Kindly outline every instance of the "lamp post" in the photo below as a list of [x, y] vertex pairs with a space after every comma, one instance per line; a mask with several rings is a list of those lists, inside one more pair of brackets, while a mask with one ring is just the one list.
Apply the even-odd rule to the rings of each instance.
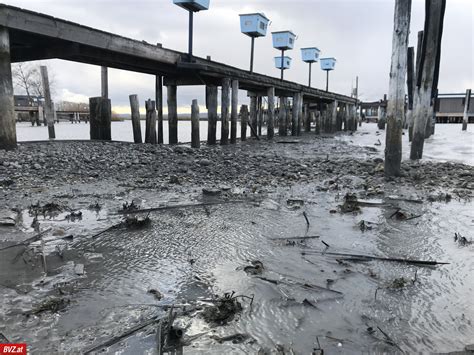
[[311, 87], [311, 75], [312, 63], [317, 62], [319, 58], [320, 51], [318, 48], [314, 47], [309, 47], [307, 48], [301, 48], [302, 60], [307, 63], [309, 63], [309, 73], [308, 86]]
[[[289, 61], [287, 66], [285, 68], [285, 50], [293, 49], [295, 40], [296, 40], [296, 36], [293, 32], [289, 31], [279, 31], [277, 32], [272, 32], [273, 46], [276, 49], [281, 50], [281, 66], [279, 67], [281, 71], [281, 80], [283, 81], [284, 74], [284, 70], [289, 68]], [[291, 58], [288, 59], [291, 61]]]
[[332, 57], [328, 57], [330, 58], [321, 58], [320, 61], [321, 69], [325, 71], [326, 71], [326, 91], [328, 91], [329, 83], [329, 72], [335, 69], [336, 59]]
[[189, 27], [188, 48], [189, 60], [191, 60], [193, 51], [193, 16], [194, 12], [197, 12], [203, 10], [209, 10], [209, 0], [173, 0], [173, 3], [189, 11]]
[[260, 37], [266, 36], [267, 28], [269, 24], [269, 19], [262, 13], [251, 13], [249, 14], [243, 14], [239, 15], [240, 19], [241, 32], [251, 37], [251, 44], [250, 67], [250, 73], [254, 72], [253, 71], [254, 51], [254, 46], [255, 38]]

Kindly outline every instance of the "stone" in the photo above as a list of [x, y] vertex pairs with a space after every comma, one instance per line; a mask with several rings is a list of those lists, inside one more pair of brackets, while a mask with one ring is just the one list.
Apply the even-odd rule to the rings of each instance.
[[209, 196], [216, 196], [220, 194], [221, 194], [222, 189], [212, 188], [206, 188], [206, 187], [202, 189], [203, 194]]
[[16, 225], [17, 217], [18, 217], [17, 213], [8, 209], [1, 209], [0, 212], [0, 224], [1, 226], [5, 226], [12, 227]]
[[199, 162], [200, 165], [203, 166], [208, 166], [212, 164], [210, 160], [208, 159], [201, 159]]

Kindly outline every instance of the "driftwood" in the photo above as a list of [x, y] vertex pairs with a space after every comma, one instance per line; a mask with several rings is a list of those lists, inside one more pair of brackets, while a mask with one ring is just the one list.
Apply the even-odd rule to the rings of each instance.
[[299, 285], [300, 287], [314, 289], [325, 291], [333, 293], [340, 295], [343, 295], [343, 293], [339, 291], [329, 289], [325, 287], [317, 285], [307, 283], [297, 282], [288, 282], [280, 280], [270, 279], [265, 277], [259, 276], [257, 276], [257, 278], [262, 280], [276, 285], [283, 284], [290, 286]]
[[252, 135], [258, 140], [260, 140], [260, 138], [257, 133], [257, 132], [249, 120], [248, 124], [251, 130]]
[[348, 257], [344, 260], [349, 260], [353, 259], [359, 261], [366, 261], [375, 260], [391, 262], [395, 262], [411, 264], [416, 265], [425, 265], [430, 266], [451, 264], [446, 262], [431, 261], [408, 259], [398, 258], [382, 257], [366, 255], [359, 254], [355, 254], [332, 252], [325, 252], [319, 251], [312, 250], [308, 251], [301, 252], [302, 255], [313, 254], [330, 255]]
[[1, 248], [0, 251], [6, 250], [9, 249], [20, 246], [24, 246], [37, 241], [46, 233], [52, 229], [51, 227], [50, 227], [41, 232], [36, 235], [25, 240], [20, 243], [19, 243]]
[[123, 210], [118, 212], [118, 214], [130, 214], [147, 213], [156, 211], [167, 210], [186, 208], [193, 207], [202, 207], [215, 205], [232, 204], [244, 203], [246, 201], [240, 200], [234, 200], [232, 201], [209, 202], [201, 203], [188, 204], [172, 205], [162, 206], [151, 208], [143, 209], [139, 209], [131, 211]]
[[272, 240], [279, 241], [286, 240], [299, 240], [316, 239], [320, 237], [321, 236], [303, 236], [301, 237], [291, 237], [273, 238], [269, 239]]

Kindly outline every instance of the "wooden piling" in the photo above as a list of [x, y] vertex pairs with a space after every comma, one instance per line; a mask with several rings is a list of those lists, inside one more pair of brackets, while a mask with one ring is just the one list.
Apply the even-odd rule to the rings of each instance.
[[267, 128], [267, 137], [269, 140], [273, 139], [274, 135], [274, 126], [275, 104], [274, 102], [275, 98], [275, 89], [274, 87], [270, 87], [267, 92], [268, 102], [268, 107]]
[[230, 138], [230, 142], [231, 144], [235, 144], [237, 139], [237, 132], [238, 110], [238, 96], [239, 84], [238, 80], [232, 80], [232, 85], [231, 83], [232, 88], [231, 101], [231, 123]]
[[413, 107], [413, 95], [415, 83], [414, 70], [415, 70], [414, 65], [414, 47], [409, 47], [407, 51], [407, 95], [408, 99], [407, 110], [405, 120], [403, 128], [409, 129], [408, 135], [409, 133], [409, 141], [411, 141], [411, 136], [410, 127], [413, 128], [411, 123], [412, 119]]
[[462, 131], [466, 131], [467, 130], [468, 122], [468, 118], [470, 106], [471, 94], [471, 89], [467, 89], [466, 92], [465, 100], [464, 105], [463, 122], [462, 125]]
[[311, 123], [313, 119], [313, 115], [310, 115], [309, 108], [309, 104], [305, 104], [304, 107], [304, 118], [305, 128], [305, 132], [310, 132], [311, 130]]
[[299, 93], [294, 93], [293, 97], [292, 116], [292, 124], [291, 128], [292, 136], [297, 136], [298, 134], [298, 127], [299, 121], [298, 123], [299, 117]]
[[241, 128], [241, 141], [246, 141], [247, 135], [247, 126], [249, 117], [249, 113], [247, 105], [242, 105], [240, 110]]
[[220, 145], [227, 145], [229, 141], [229, 116], [230, 98], [231, 80], [228, 78], [224, 78], [222, 81], [222, 85], [221, 108], [221, 134]]
[[216, 145], [216, 127], [217, 123], [218, 95], [218, 90], [217, 86], [206, 86], [206, 102], [208, 110], [208, 132], [207, 145]]
[[156, 118], [155, 101], [148, 99], [145, 103], [146, 114], [146, 118], [145, 143], [153, 144], [157, 144], [156, 127]]
[[423, 31], [419, 31], [417, 37], [417, 45], [415, 65], [415, 71], [412, 78], [413, 82], [412, 92], [413, 98], [411, 118], [410, 119], [408, 128], [409, 138], [409, 142], [412, 142], [413, 135], [414, 121], [414, 113], [418, 104], [418, 99], [420, 98], [416, 94], [417, 89], [418, 75], [421, 75], [419, 67], [421, 63], [421, 54], [423, 46]]
[[420, 56], [420, 67], [418, 68], [417, 83], [417, 87], [415, 93], [415, 98], [416, 106], [413, 114], [414, 118], [414, 123], [413, 136], [410, 154], [410, 159], [414, 160], [422, 158], [427, 121], [429, 118], [433, 94], [433, 86], [437, 77], [436, 69], [440, 70], [438, 64], [441, 47], [441, 42], [445, 9], [446, 5], [446, 0], [433, 0], [426, 2], [426, 10], [422, 49]]
[[90, 136], [91, 140], [111, 140], [111, 104], [110, 100], [105, 98], [99, 97], [94, 97], [89, 99], [90, 121]]
[[131, 117], [133, 134], [135, 143], [142, 143], [142, 139], [140, 122], [139, 101], [137, 95], [130, 95], [129, 97], [131, 109]]
[[0, 149], [6, 149], [8, 150], [17, 148], [16, 131], [13, 89], [11, 68], [9, 32], [7, 28], [0, 26]]
[[108, 69], [106, 66], [102, 66], [101, 69], [101, 96], [104, 98], [108, 98]]
[[178, 127], [177, 104], [177, 85], [167, 85], [167, 94], [168, 116], [168, 120], [169, 140], [169, 144], [173, 145], [178, 143]]
[[257, 126], [258, 136], [260, 136], [262, 135], [263, 117], [263, 100], [262, 96], [257, 96]]
[[331, 133], [335, 133], [337, 130], [337, 114], [338, 102], [339, 101], [335, 100], [330, 104], [330, 125], [329, 129]]
[[250, 97], [250, 123], [253, 129], [253, 131], [257, 132], [257, 97], [254, 95]]
[[48, 128], [48, 133], [49, 139], [55, 139], [54, 118], [54, 110], [52, 102], [50, 89], [49, 82], [47, 67], [45, 66], [40, 66], [40, 71], [42, 79], [42, 83], [43, 87], [45, 103], [44, 112], [45, 110], [45, 116]]
[[164, 77], [157, 75], [155, 79], [155, 95], [157, 114], [157, 143], [159, 144], [163, 144], [164, 137], [163, 130], [163, 78]]
[[314, 115], [313, 119], [315, 123], [315, 134], [320, 135], [321, 133], [321, 111], [317, 111], [316, 113], [313, 112], [310, 114]]
[[191, 111], [191, 147], [194, 148], [200, 148], [200, 118], [198, 102], [195, 98], [192, 102]]
[[286, 98], [280, 95], [279, 100], [279, 136], [286, 136], [287, 134], [287, 129], [286, 108]]

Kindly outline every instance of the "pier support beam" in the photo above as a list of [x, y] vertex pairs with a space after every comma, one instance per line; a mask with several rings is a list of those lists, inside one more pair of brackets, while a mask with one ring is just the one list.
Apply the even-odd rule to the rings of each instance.
[[157, 114], [157, 143], [159, 144], [163, 144], [163, 137], [164, 139], [163, 132], [163, 77], [161, 76], [156, 76], [155, 83], [155, 95]]
[[227, 145], [229, 142], [229, 114], [230, 100], [231, 80], [228, 78], [224, 78], [222, 81], [222, 85], [221, 108], [221, 134], [220, 145]]
[[246, 105], [242, 105], [240, 110], [241, 126], [241, 141], [246, 141], [247, 135], [247, 127], [249, 116], [248, 106]]
[[231, 144], [235, 144], [237, 139], [237, 132], [238, 110], [238, 96], [239, 84], [238, 80], [232, 80], [231, 107], [231, 123], [230, 142]]
[[305, 132], [310, 132], [311, 130], [311, 123], [314, 117], [312, 116], [314, 115], [310, 115], [309, 106], [309, 104], [305, 104], [304, 107], [304, 118], [305, 128]]
[[111, 104], [110, 100], [100, 97], [89, 98], [90, 120], [90, 140], [111, 140]]
[[441, 48], [441, 41], [443, 29], [444, 16], [446, 4], [446, 0], [433, 0], [426, 3], [425, 27], [424, 28], [422, 50], [420, 56], [420, 63], [417, 76], [417, 87], [415, 91], [415, 98], [416, 106], [413, 114], [414, 118], [414, 127], [410, 155], [410, 159], [414, 160], [422, 158], [427, 121], [430, 117], [433, 94], [437, 87], [438, 76], [439, 72], [439, 60]]
[[131, 117], [132, 125], [134, 140], [135, 143], [142, 143], [142, 139], [140, 122], [139, 101], [137, 95], [130, 95], [129, 97], [131, 109]]
[[314, 120], [315, 124], [315, 133], [316, 135], [320, 135], [321, 131], [321, 112], [319, 111], [315, 111], [317, 112], [311, 112], [312, 118]]
[[218, 90], [217, 86], [206, 86], [206, 104], [208, 111], [208, 132], [207, 145], [216, 145], [216, 133], [218, 101]]
[[252, 132], [257, 133], [257, 100], [257, 96], [254, 95], [250, 97], [250, 121], [252, 128]]
[[13, 90], [11, 67], [9, 32], [7, 28], [0, 26], [0, 149], [15, 149], [17, 145], [16, 136], [16, 129], [14, 105]]
[[292, 136], [297, 136], [299, 131], [299, 121], [300, 93], [295, 93], [293, 96], [292, 116], [292, 120], [291, 127]]
[[55, 139], [54, 118], [54, 107], [52, 102], [50, 88], [49, 84], [48, 71], [46, 66], [40, 66], [40, 71], [42, 79], [43, 91], [45, 102], [45, 115], [46, 121], [48, 128], [48, 133], [49, 139]]
[[146, 114], [146, 118], [145, 143], [155, 144], [157, 143], [156, 130], [156, 117], [155, 102], [150, 99], [148, 99], [145, 103]]
[[108, 92], [108, 68], [104, 66], [102, 66], [101, 69], [101, 97], [106, 98], [108, 98], [109, 93]]
[[337, 118], [338, 110], [337, 112], [338, 105], [338, 101], [336, 100], [329, 105], [329, 112], [330, 122], [328, 129], [330, 133], [335, 133], [337, 130]]
[[177, 104], [177, 85], [167, 85], [167, 94], [168, 116], [169, 142], [169, 144], [173, 145], [178, 143], [178, 127]]
[[279, 97], [279, 136], [286, 136], [287, 134], [287, 127], [286, 108], [286, 98], [284, 97]]
[[191, 111], [191, 147], [194, 148], [200, 148], [200, 118], [198, 102], [195, 98], [192, 102]]
[[271, 140], [274, 136], [274, 126], [275, 104], [274, 102], [275, 98], [275, 89], [274, 87], [270, 87], [267, 94], [268, 98], [268, 106], [267, 127], [267, 138]]
[[468, 122], [468, 118], [470, 106], [471, 90], [472, 89], [467, 89], [466, 92], [464, 108], [463, 119], [462, 127], [462, 131], [466, 131], [467, 130]]

